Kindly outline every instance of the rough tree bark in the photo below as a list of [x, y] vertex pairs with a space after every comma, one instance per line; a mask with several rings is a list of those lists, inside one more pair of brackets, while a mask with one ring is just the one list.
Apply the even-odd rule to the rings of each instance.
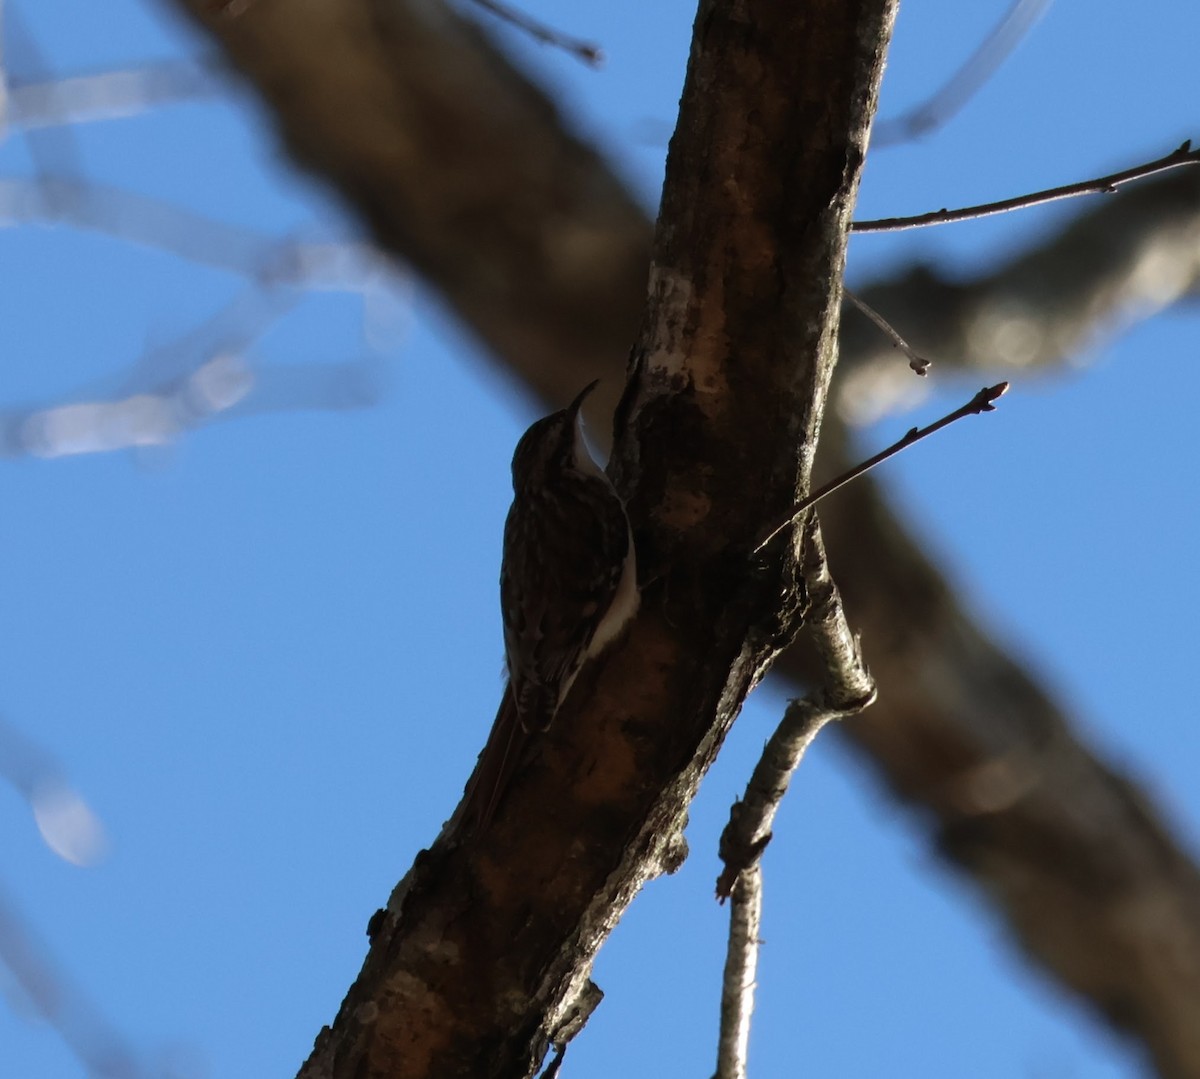
[[623, 432], [616, 449], [616, 481], [627, 497], [644, 575], [643, 607], [627, 638], [599, 665], [587, 696], [576, 691], [521, 773], [492, 827], [466, 839], [452, 827], [417, 862], [373, 927], [371, 951], [332, 1028], [324, 1031], [302, 1075], [377, 1077], [528, 1075], [576, 1027], [593, 956], [634, 893], [667, 862], [689, 799], [746, 695], [795, 634], [801, 611], [796, 544], [780, 541], [765, 558], [753, 554], [757, 541], [806, 487], [833, 365], [847, 233], [894, 10], [892, 0], [832, 0], [789, 5], [702, 3], [668, 168], [645, 319], [622, 408]]
[[[174, 0], [201, 21], [274, 110], [295, 156], [329, 179], [371, 224], [379, 240], [418, 267], [503, 362], [546, 400], [561, 402], [592, 375], [619, 371], [640, 317], [650, 226], [599, 159], [565, 131], [553, 108], [498, 56], [475, 29], [438, 6], [374, 0], [301, 0], [284, 6], [264, 0], [235, 9], [207, 0]], [[935, 842], [975, 880], [1032, 958], [1146, 1045], [1164, 1076], [1200, 1074], [1200, 891], [1198, 874], [1146, 797], [1086, 750], [1052, 701], [975, 626], [869, 484], [860, 484], [822, 511], [832, 555], [882, 689], [881, 701], [850, 731], [900, 796], [925, 810]], [[1200, 184], [1191, 173], [1167, 177], [1102, 203], [1064, 233], [984, 280], [948, 284], [923, 271], [866, 296], [944, 365], [956, 359], [995, 371], [1011, 362], [977, 332], [992, 306], [1021, 298], [1043, 350], [1022, 365], [1062, 363], [1073, 343], [1138, 306], [1140, 318], [1195, 288], [1200, 234]], [[845, 359], [860, 359], [840, 390], [856, 412], [864, 391], [887, 403], [886, 370], [912, 381], [886, 345], [873, 344], [851, 320]], [[810, 671], [804, 652], [794, 650], [776, 670], [800, 680]], [[1145, 261], [1172, 267], [1146, 296]], [[826, 440], [837, 454], [845, 434], [827, 423]], [[887, 366], [868, 362], [883, 349]]]

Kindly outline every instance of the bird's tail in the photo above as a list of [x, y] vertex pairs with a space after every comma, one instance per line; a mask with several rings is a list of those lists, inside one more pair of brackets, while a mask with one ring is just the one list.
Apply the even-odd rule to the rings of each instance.
[[465, 795], [461, 820], [470, 831], [480, 832], [490, 824], [506, 790], [529, 736], [520, 723], [511, 687], [506, 687], [496, 718]]

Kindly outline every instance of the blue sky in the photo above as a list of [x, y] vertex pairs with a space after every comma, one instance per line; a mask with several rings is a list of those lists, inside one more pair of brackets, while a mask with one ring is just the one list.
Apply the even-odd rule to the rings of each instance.
[[[221, 1079], [294, 1074], [366, 954], [365, 923], [453, 807], [493, 714], [503, 667], [496, 584], [511, 448], [539, 407], [484, 359], [420, 284], [398, 277], [382, 308], [349, 291], [312, 294], [266, 332], [249, 357], [283, 379], [329, 364], [356, 407], [246, 414], [143, 450], [3, 461], [1, 718], [53, 758], [104, 823], [108, 854], [86, 868], [47, 849], [22, 798], [0, 787], [0, 918], [12, 913], [132, 1051], [145, 1075]], [[1018, 379], [997, 414], [962, 425], [886, 466], [892, 496], [992, 630], [1045, 680], [1097, 747], [1141, 777], [1195, 850], [1200, 804], [1194, 777], [1199, 742], [1188, 684], [1200, 583], [1193, 543], [1200, 506], [1193, 478], [1195, 311], [1182, 309], [1098, 342], [1071, 373]], [[751, 1063], [757, 1075], [860, 1075], [1134, 1077], [1138, 1060], [1014, 954], [969, 887], [940, 868], [918, 828], [834, 739], [822, 738], [801, 771], [766, 857], [765, 941]], [[1060, 0], [966, 110], [932, 138], [871, 157], [858, 216], [872, 217], [986, 200], [1128, 166], [1198, 136], [1200, 7], [1164, 0], [1105, 8]], [[0, 241], [0, 404], [14, 410], [86, 400], [125, 381], [138, 357], [179, 337], [246, 292], [239, 276], [91, 231], [9, 227]], [[648, 886], [601, 955], [595, 976], [608, 996], [567, 1059], [571, 1077], [711, 1074], [727, 912], [711, 900], [719, 828], [783, 702], [769, 683], [753, 697], [698, 797], [688, 835], [693, 854], [681, 873]], [[352, 226], [309, 181], [293, 177], [251, 100], [229, 96], [76, 128], [73, 143], [44, 138], [41, 152], [59, 167], [273, 236], [345, 234]], [[503, 34], [652, 207], [661, 181], [665, 142], [678, 98], [691, 28], [688, 5], [579, 2], [523, 6], [603, 45], [608, 61], [600, 71]], [[16, 75], [86, 72], [198, 52], [200, 44], [159, 5], [123, 0], [11, 0], [41, 53], [5, 48]], [[917, 102], [973, 48], [1006, 5], [931, 2], [904, 6], [884, 90], [884, 116]], [[919, 257], [974, 273], [1081, 207], [1059, 206], [999, 220], [852, 242], [849, 280], [863, 281]], [[31, 1017], [0, 966], [0, 1046], [13, 1076], [53, 1079], [83, 1074], [57, 1034]], [[913, 414], [886, 419], [862, 436], [874, 448], [964, 397], [952, 383]], [[34, 160], [16, 132], [0, 146], [0, 178], [30, 175]]]

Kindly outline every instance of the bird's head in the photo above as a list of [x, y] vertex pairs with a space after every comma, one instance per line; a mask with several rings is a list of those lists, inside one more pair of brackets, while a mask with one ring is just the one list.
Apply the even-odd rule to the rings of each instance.
[[579, 423], [579, 413], [583, 402], [599, 383], [597, 379], [586, 386], [568, 406], [533, 423], [519, 441], [514, 452], [512, 463], [513, 487], [518, 493], [530, 487], [544, 484], [548, 475], [569, 469], [599, 472], [584, 443]]

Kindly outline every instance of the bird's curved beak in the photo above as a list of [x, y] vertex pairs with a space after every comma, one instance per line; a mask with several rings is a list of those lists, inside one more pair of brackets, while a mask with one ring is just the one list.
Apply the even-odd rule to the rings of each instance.
[[600, 382], [600, 379], [596, 379], [583, 388], [566, 410], [570, 415], [577, 415], [584, 401]]

